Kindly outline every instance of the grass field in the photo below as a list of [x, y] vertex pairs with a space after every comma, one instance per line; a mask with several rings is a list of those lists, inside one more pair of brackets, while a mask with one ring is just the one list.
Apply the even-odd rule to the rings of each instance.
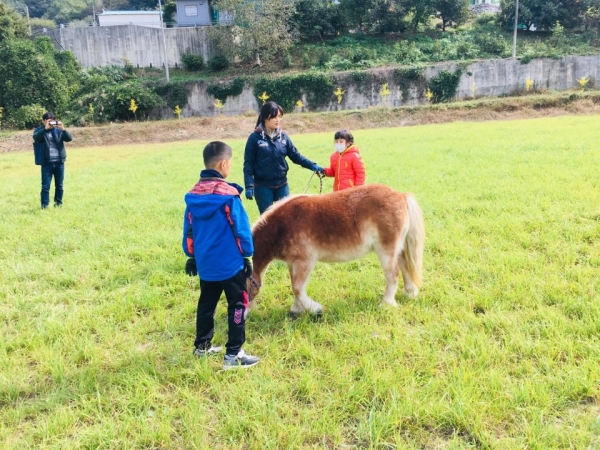
[[[195, 449], [594, 449], [600, 445], [600, 115], [485, 123], [461, 123], [355, 132], [367, 169], [367, 180], [414, 192], [424, 212], [427, 232], [423, 288], [415, 301], [398, 296], [398, 309], [377, 309], [385, 281], [375, 257], [342, 265], [317, 265], [308, 292], [327, 309], [322, 320], [288, 317], [292, 299], [286, 267], [274, 263], [266, 275], [259, 306], [248, 321], [246, 351], [263, 357], [260, 365], [247, 371], [222, 372], [220, 358], [198, 361], [191, 356], [199, 280], [185, 276], [181, 239], [183, 195], [198, 180], [203, 142], [97, 148], [68, 149], [64, 208], [39, 210], [39, 172], [30, 153], [0, 154], [0, 447], [4, 449]], [[332, 134], [292, 135], [301, 153], [324, 165], [332, 149]], [[294, 165], [290, 171], [291, 190], [303, 193], [311, 173]], [[225, 301], [218, 308], [215, 344], [226, 341]], [[236, 140], [232, 181], [241, 182], [243, 141]], [[252, 220], [257, 218], [256, 204], [243, 200]], [[314, 178], [308, 192], [319, 192]]]

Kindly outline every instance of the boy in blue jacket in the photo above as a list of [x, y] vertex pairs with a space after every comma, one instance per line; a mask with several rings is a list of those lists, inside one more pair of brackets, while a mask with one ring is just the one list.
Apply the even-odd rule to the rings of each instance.
[[259, 358], [245, 353], [242, 347], [245, 341], [245, 326], [248, 304], [246, 280], [252, 273], [253, 242], [248, 217], [242, 205], [240, 195], [243, 189], [239, 186], [225, 181], [231, 170], [232, 160], [232, 149], [223, 142], [215, 141], [206, 145], [203, 152], [205, 169], [201, 172], [199, 181], [185, 197], [186, 208], [184, 218], [182, 247], [189, 259], [186, 265], [186, 272], [191, 275], [199, 274], [201, 290], [197, 308], [195, 349], [193, 354], [200, 357], [220, 352], [222, 348], [211, 346], [214, 330], [214, 317], [218, 301], [224, 290], [228, 305], [228, 339], [224, 358], [223, 369], [246, 368], [259, 363]]

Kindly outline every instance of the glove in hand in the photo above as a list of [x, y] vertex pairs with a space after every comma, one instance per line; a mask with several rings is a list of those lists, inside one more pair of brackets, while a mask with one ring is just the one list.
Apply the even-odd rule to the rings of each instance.
[[317, 173], [318, 174], [324, 174], [324, 169], [320, 166], [316, 164], [313, 167], [313, 171]]
[[245, 194], [245, 195], [248, 200], [252, 200], [254, 196], [254, 189], [252, 188], [248, 189], [246, 189]]
[[187, 259], [185, 266], [185, 271], [187, 275], [192, 276], [196, 276], [198, 275], [196, 262], [195, 258], [191, 257]]
[[250, 259], [246, 258], [244, 260], [244, 269], [246, 278], [250, 278], [253, 272], [253, 267], [252, 262]]

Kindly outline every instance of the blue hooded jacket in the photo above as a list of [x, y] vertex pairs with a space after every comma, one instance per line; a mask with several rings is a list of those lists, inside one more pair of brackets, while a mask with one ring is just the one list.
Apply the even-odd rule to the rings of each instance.
[[185, 195], [186, 208], [184, 217], [182, 246], [186, 256], [195, 257], [199, 276], [204, 281], [223, 281], [232, 277], [244, 268], [244, 259], [252, 256], [254, 251], [251, 231], [248, 217], [242, 205], [240, 194], [243, 189], [236, 184], [225, 182], [220, 173], [214, 170], [203, 170], [199, 181], [190, 192]]

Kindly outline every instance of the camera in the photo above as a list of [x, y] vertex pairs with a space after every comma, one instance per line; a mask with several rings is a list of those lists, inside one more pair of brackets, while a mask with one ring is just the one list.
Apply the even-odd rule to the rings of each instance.
[[56, 120], [50, 120], [49, 123], [50, 125], [54, 126], [58, 125], [58, 121]]

